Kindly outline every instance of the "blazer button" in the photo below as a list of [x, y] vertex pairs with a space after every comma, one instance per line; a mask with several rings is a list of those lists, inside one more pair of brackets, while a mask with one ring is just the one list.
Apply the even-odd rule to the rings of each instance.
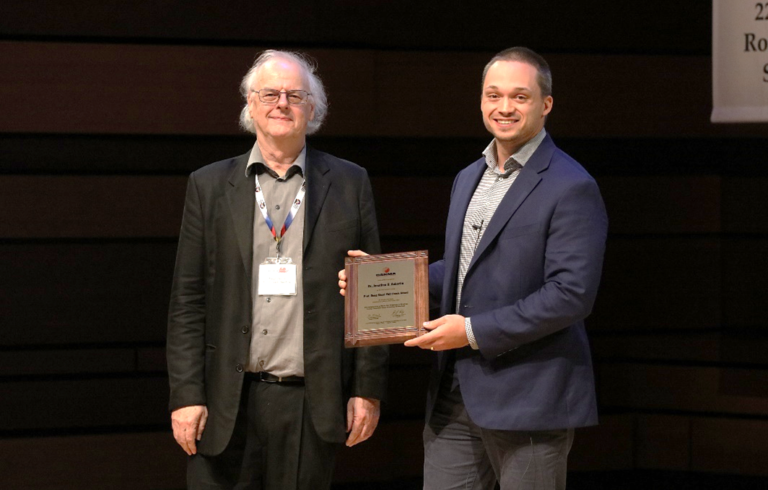
[[244, 368], [242, 364], [237, 364], [236, 366], [236, 370], [238, 373], [242, 373], [244, 370]]
[[241, 331], [243, 334], [247, 334], [249, 333], [250, 329], [248, 325], [244, 325], [241, 330]]

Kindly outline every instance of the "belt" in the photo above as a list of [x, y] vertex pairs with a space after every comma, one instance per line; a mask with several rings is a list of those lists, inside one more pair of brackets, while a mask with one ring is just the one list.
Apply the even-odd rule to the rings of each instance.
[[246, 377], [254, 381], [259, 381], [269, 383], [301, 384], [304, 384], [304, 377], [296, 376], [287, 376], [281, 377], [273, 375], [269, 373], [263, 372], [251, 373], [246, 373]]

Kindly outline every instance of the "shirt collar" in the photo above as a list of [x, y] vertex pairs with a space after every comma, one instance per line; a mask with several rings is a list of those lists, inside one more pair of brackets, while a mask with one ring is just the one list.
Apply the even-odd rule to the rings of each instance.
[[[255, 142], [251, 151], [246, 168], [245, 173], [246, 177], [249, 177], [255, 171], [261, 173], [258, 168], [263, 168], [274, 175], [272, 176], [276, 177], [276, 173], [269, 168], [266, 164], [258, 144], [258, 142]], [[292, 168], [285, 174], [286, 178], [295, 173], [299, 173], [303, 176], [305, 174], [306, 156], [306, 144], [295, 160], [292, 164], [292, 167], [298, 167], [298, 171], [292, 171]]]
[[[517, 152], [510, 156], [504, 164], [505, 171], [508, 171], [516, 166], [515, 163], [522, 167], [524, 166], [541, 143], [547, 134], [543, 127], [540, 132], [521, 147]], [[482, 153], [485, 157], [487, 166], [492, 170], [498, 171], [498, 166], [496, 160], [496, 141], [494, 138]]]

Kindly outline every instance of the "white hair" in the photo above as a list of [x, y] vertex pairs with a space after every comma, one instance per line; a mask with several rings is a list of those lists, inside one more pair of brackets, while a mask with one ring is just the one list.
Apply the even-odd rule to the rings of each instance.
[[257, 57], [252, 66], [241, 81], [240, 92], [246, 102], [240, 114], [240, 125], [244, 130], [256, 134], [256, 129], [248, 107], [248, 96], [264, 65], [272, 59], [280, 58], [295, 62], [302, 70], [308, 80], [310, 93], [314, 103], [314, 119], [307, 123], [307, 134], [312, 134], [319, 130], [323, 123], [328, 111], [328, 104], [324, 86], [316, 71], [316, 63], [311, 58], [304, 54], [295, 52], [274, 50], [266, 50]]

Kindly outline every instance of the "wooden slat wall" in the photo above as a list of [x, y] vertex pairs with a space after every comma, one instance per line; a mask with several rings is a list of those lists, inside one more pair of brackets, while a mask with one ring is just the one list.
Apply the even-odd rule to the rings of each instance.
[[[166, 310], [187, 173], [202, 165], [247, 151], [253, 139], [238, 129], [239, 81], [262, 47], [295, 47], [316, 57], [332, 103], [327, 126], [310, 141], [319, 148], [364, 165], [372, 176], [384, 250], [429, 249], [432, 260], [440, 257], [450, 189], [456, 172], [479, 156], [489, 139], [478, 116], [478, 91], [481, 68], [492, 54], [509, 45], [526, 44], [546, 55], [555, 75], [555, 109], [547, 124], [557, 143], [592, 171], [602, 188], [611, 223], [602, 289], [590, 321], [602, 425], [578, 431], [569, 466], [575, 471], [645, 469], [768, 475], [763, 463], [768, 456], [768, 336], [762, 307], [768, 302], [768, 169], [765, 165], [766, 124], [711, 125], [709, 7], [656, 0], [626, 7], [593, 0], [571, 5], [518, 7], [513, 1], [490, 13], [465, 2], [297, 2], [266, 11], [256, 3], [164, 2], [150, 6], [83, 0], [76, 10], [53, 0], [0, 3], [0, 305], [0, 472], [8, 488], [181, 488], [184, 484], [184, 457], [169, 435], [164, 349]], [[421, 474], [421, 427], [430, 354], [394, 347], [390, 394], [377, 436], [362, 446], [340, 452], [335, 481], [358, 483], [417, 477]], [[489, 20], [515, 15], [516, 31], [489, 28]]]
[[[237, 117], [242, 104], [237, 88], [255, 53], [264, 48], [79, 44], [32, 42], [0, 42], [0, 103], [11, 116], [0, 119], [0, 132], [50, 133], [238, 135]], [[331, 115], [321, 134], [339, 136], [430, 137], [483, 137], [486, 132], [478, 116], [479, 74], [492, 52], [460, 53], [387, 52], [368, 50], [305, 50], [317, 59], [331, 98]], [[550, 130], [562, 137], [651, 137], [663, 135], [686, 137], [741, 135], [765, 136], [768, 132], [764, 125], [730, 126], [709, 124], [709, 85], [710, 59], [704, 56], [645, 56], [548, 55], [548, 59], [557, 76], [556, 94], [557, 108], [548, 122]], [[642, 90], [626, 91], [627, 84], [639, 73], [681, 74], [680, 82], [670, 89], [667, 76], [644, 78]], [[599, 103], [584, 93], [598, 93]]]
[[[629, 11], [620, 5], [597, 0], [584, 0], [578, 3], [522, 9], [516, 3], [498, 3], [482, 9], [469, 1], [436, 2], [332, 0], [320, 3], [310, 0], [296, 0], [280, 8], [266, 7], [261, 3], [233, 1], [214, 6], [202, 0], [167, 0], [156, 5], [140, 4], [128, 8], [118, 0], [81, 0], [76, 8], [54, 0], [9, 0], [0, 4], [0, 32], [12, 37], [110, 39], [135, 39], [159, 42], [180, 41], [196, 44], [237, 43], [251, 45], [264, 39], [276, 44], [373, 46], [386, 49], [418, 47], [431, 50], [492, 49], [520, 44], [536, 45], [543, 52], [567, 48], [573, 51], [597, 50], [626, 52], [661, 51], [706, 52], [709, 41], [708, 20], [711, 14], [711, 5], [703, 4], [694, 9], [674, 2], [650, 1], [637, 4]], [[490, 28], [497, 19], [514, 19], [514, 30]]]

